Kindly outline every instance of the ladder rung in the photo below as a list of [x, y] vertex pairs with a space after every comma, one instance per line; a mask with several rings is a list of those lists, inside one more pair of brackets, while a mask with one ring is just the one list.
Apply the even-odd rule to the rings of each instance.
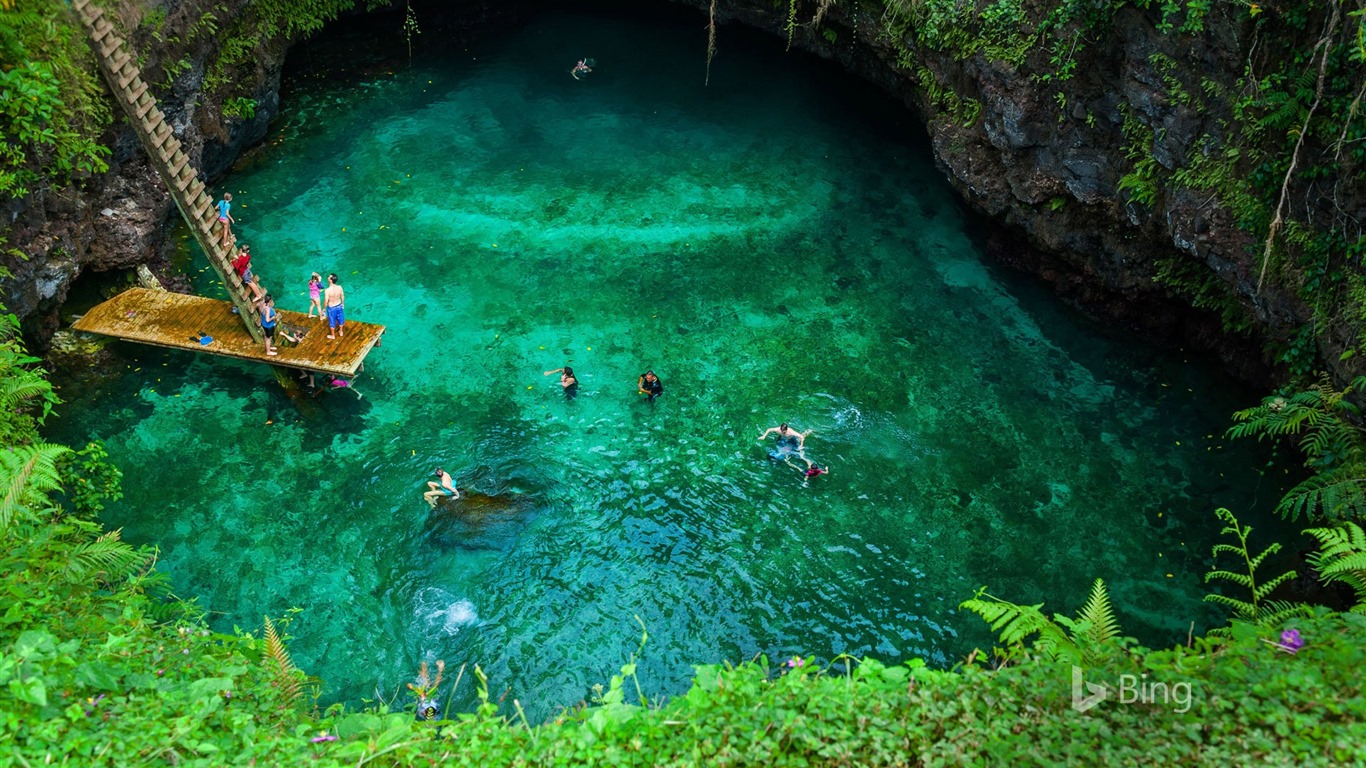
[[102, 23], [95, 23], [91, 25], [93, 31], [92, 36], [92, 40], [98, 44], [114, 32], [113, 26], [106, 21]]
[[192, 182], [190, 186], [190, 194], [193, 196], [197, 196], [202, 193], [204, 187], [197, 177]]
[[[131, 72], [125, 73], [118, 79], [119, 89], [126, 89], [140, 79], [140, 73], [134, 68]], [[115, 69], [116, 75], [120, 70]]]
[[[131, 61], [131, 57], [125, 52], [120, 52], [119, 56], [114, 59], [111, 63], [112, 70], [115, 72], [122, 72], [125, 66]], [[133, 68], [131, 74], [132, 78], [137, 76], [136, 68]]]
[[183, 153], [177, 153], [172, 156], [172, 164], [170, 170], [171, 177], [181, 178], [181, 171], [189, 164], [189, 157]]
[[149, 89], [145, 81], [141, 81], [129, 90], [128, 95], [129, 100], [135, 102]]
[[110, 58], [122, 48], [122, 39], [114, 35], [108, 44], [104, 45], [98, 46], [99, 53], [106, 58]]
[[135, 114], [138, 119], [144, 121], [144, 124], [149, 130], [155, 128], [156, 118], [160, 114], [156, 107], [155, 101], [149, 97], [145, 104], [135, 105]]

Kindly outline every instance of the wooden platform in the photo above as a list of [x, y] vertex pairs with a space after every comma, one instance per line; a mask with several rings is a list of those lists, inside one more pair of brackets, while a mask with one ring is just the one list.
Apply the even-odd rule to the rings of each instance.
[[[266, 356], [263, 345], [251, 339], [231, 302], [144, 288], [133, 288], [93, 308], [72, 325], [73, 329], [135, 342], [349, 377], [355, 375], [365, 357], [385, 331], [385, 326], [347, 321], [344, 326], [345, 336], [334, 340], [327, 339], [328, 327], [326, 323], [297, 312], [280, 310], [282, 324], [307, 329], [300, 345], [281, 344], [277, 356]], [[195, 339], [201, 331], [214, 339], [207, 345], [202, 345]]]

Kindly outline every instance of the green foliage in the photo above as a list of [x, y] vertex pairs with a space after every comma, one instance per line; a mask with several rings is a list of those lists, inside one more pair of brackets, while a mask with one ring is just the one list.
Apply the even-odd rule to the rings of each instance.
[[1127, 141], [1123, 149], [1127, 158], [1133, 162], [1133, 170], [1121, 178], [1118, 184], [1118, 191], [1127, 191], [1129, 200], [1134, 203], [1151, 207], [1156, 199], [1158, 188], [1156, 177], [1159, 165], [1152, 152], [1157, 139], [1154, 131], [1139, 121], [1131, 108], [1122, 105], [1121, 110], [1123, 117], [1123, 132]]
[[205, 93], [216, 94], [230, 88], [239, 80], [240, 70], [252, 66], [263, 52], [313, 34], [322, 29], [325, 24], [356, 5], [355, 0], [253, 0], [241, 12], [223, 24], [218, 37], [220, 44], [217, 56], [207, 65], [204, 84]]
[[1366, 377], [1359, 378], [1343, 391], [1335, 389], [1325, 374], [1317, 383], [1299, 392], [1265, 398], [1259, 406], [1235, 412], [1229, 435], [1235, 438], [1279, 439], [1292, 437], [1305, 455], [1305, 465], [1313, 474], [1288, 492], [1279, 503], [1276, 511], [1288, 518], [1328, 519], [1361, 518], [1366, 509], [1366, 444], [1356, 423], [1361, 410], [1346, 396], [1366, 384]]
[[[1280, 543], [1273, 543], [1256, 556], [1251, 555], [1248, 545], [1248, 539], [1253, 529], [1249, 526], [1242, 526], [1230, 510], [1219, 508], [1215, 513], [1225, 525], [1220, 534], [1231, 537], [1236, 543], [1232, 544], [1218, 543], [1211, 548], [1216, 564], [1221, 554], [1242, 558], [1242, 570], [1236, 572], [1215, 568], [1206, 573], [1205, 582], [1225, 582], [1246, 590], [1247, 600], [1220, 593], [1207, 594], [1204, 600], [1225, 606], [1233, 611], [1235, 620], [1270, 628], [1277, 628], [1291, 618], [1306, 615], [1308, 609], [1302, 605], [1267, 599], [1276, 589], [1295, 578], [1297, 574], [1291, 570], [1259, 583], [1259, 570], [1268, 557], [1275, 555], [1280, 549]], [[1214, 634], [1224, 633], [1229, 630], [1216, 630]]]
[[37, 0], [21, 0], [0, 13], [0, 197], [21, 197], [43, 184], [65, 185], [78, 176], [106, 171], [108, 149], [98, 143], [99, 135], [112, 121], [80, 33], [65, 20], [64, 4]]
[[1366, 613], [1366, 532], [1356, 523], [1347, 521], [1334, 528], [1320, 528], [1308, 529], [1304, 532], [1318, 540], [1319, 550], [1309, 556], [1309, 561], [1324, 582], [1338, 582], [1346, 584], [1354, 590], [1357, 602], [1355, 610]]
[[1249, 333], [1252, 329], [1252, 312], [1242, 302], [1233, 287], [1223, 281], [1210, 269], [1183, 256], [1163, 256], [1154, 260], [1154, 281], [1170, 288], [1197, 308], [1209, 310], [1217, 314], [1224, 329], [1232, 333]]
[[1102, 580], [1096, 579], [1086, 604], [1074, 620], [1056, 613], [1051, 619], [1042, 612], [1042, 604], [1030, 606], [1017, 605], [986, 594], [984, 588], [960, 606], [982, 617], [998, 635], [1008, 658], [1017, 658], [1025, 652], [1027, 641], [1033, 638], [1032, 649], [1048, 661], [1066, 661], [1074, 664], [1093, 663], [1113, 653], [1119, 647], [1120, 630], [1111, 605], [1108, 593]]
[[258, 104], [254, 99], [243, 97], [234, 97], [225, 100], [222, 111], [225, 117], [234, 117], [247, 120], [252, 119], [255, 115], [255, 111]]
[[58, 460], [59, 474], [65, 481], [65, 492], [76, 516], [86, 520], [95, 520], [106, 504], [122, 499], [122, 472], [111, 462], [102, 442], [94, 441], [78, 452], [68, 452]]

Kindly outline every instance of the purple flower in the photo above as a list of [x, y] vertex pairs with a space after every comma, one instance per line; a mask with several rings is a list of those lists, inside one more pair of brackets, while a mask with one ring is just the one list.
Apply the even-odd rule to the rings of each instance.
[[1298, 630], [1290, 629], [1282, 632], [1279, 645], [1279, 648], [1289, 653], [1295, 653], [1304, 646], [1304, 642]]
[[333, 734], [324, 732], [320, 732], [319, 735], [311, 739], [312, 743], [328, 742], [337, 740], [337, 736]]
[[802, 657], [794, 656], [786, 662], [786, 666], [790, 668], [794, 668], [804, 666], [805, 661]]

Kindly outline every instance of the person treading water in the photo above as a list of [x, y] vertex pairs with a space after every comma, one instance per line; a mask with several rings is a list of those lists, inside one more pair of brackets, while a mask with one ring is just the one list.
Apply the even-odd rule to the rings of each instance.
[[770, 458], [777, 460], [785, 460], [794, 455], [799, 456], [804, 459], [804, 443], [805, 437], [810, 435], [813, 431], [799, 432], [791, 428], [788, 423], [784, 422], [778, 426], [768, 429], [759, 436], [758, 442], [762, 444], [769, 434], [777, 432], [777, 447], [769, 453]]
[[438, 466], [433, 473], [438, 477], [438, 481], [431, 481], [427, 483], [429, 490], [423, 494], [424, 498], [434, 510], [439, 499], [445, 497], [456, 499], [460, 497], [452, 476]]
[[591, 68], [596, 62], [591, 59], [585, 58], [579, 60], [571, 71], [571, 76], [578, 80], [582, 79], [581, 75], [586, 75], [592, 72]]

